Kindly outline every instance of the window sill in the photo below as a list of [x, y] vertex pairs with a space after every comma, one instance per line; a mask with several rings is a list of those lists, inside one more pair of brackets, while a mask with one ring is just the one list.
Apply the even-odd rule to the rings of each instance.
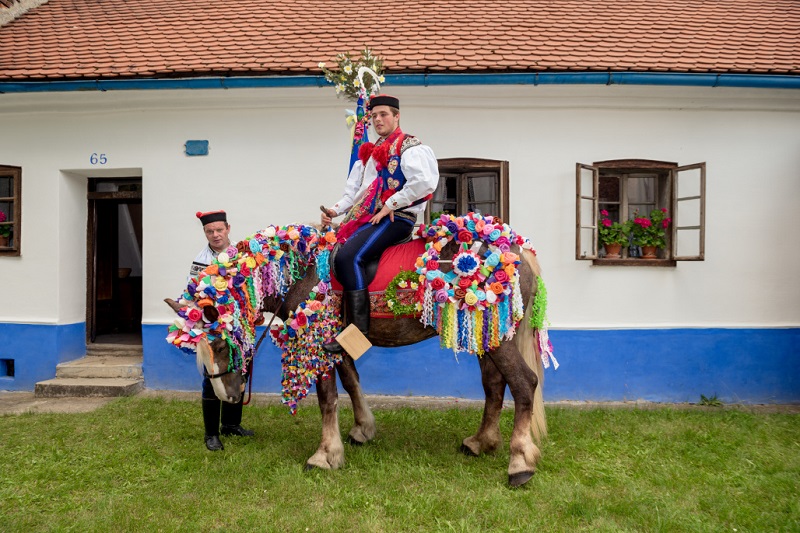
[[599, 259], [593, 259], [591, 264], [599, 266], [623, 266], [646, 267], [674, 267], [677, 265], [677, 261], [670, 259], [651, 259], [633, 258], [605, 259], [601, 258]]

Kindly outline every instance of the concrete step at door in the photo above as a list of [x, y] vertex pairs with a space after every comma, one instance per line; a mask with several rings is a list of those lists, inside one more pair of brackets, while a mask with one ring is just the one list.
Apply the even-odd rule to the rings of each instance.
[[143, 378], [142, 367], [142, 356], [120, 355], [106, 355], [102, 356], [87, 356], [78, 360], [58, 364], [56, 368], [56, 378], [110, 378], [139, 379]]
[[113, 344], [93, 343], [91, 344], [87, 344], [86, 351], [86, 356], [119, 356], [121, 357], [134, 356], [142, 357], [143, 353], [142, 344]]
[[35, 397], [111, 397], [132, 396], [144, 389], [144, 379], [104, 378], [56, 378], [36, 383], [35, 388]]

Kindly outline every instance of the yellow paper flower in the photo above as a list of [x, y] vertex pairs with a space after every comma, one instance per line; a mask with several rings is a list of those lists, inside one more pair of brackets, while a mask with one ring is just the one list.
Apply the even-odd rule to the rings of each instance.
[[464, 297], [464, 301], [469, 305], [473, 305], [478, 302], [478, 298], [476, 294], [475, 293], [471, 291], [467, 291]]
[[217, 290], [222, 291], [227, 290], [228, 286], [227, 280], [223, 277], [222, 276], [218, 276], [214, 282], [214, 286]]

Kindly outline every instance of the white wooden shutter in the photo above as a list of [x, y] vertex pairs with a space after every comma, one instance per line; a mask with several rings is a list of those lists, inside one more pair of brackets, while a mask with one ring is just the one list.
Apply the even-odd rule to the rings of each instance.
[[576, 163], [576, 260], [592, 260], [598, 258], [598, 246], [599, 194], [599, 168], [591, 165]]
[[691, 260], [700, 261], [704, 260], [705, 226], [705, 163], [699, 163], [676, 168], [672, 170], [673, 189], [672, 238], [671, 243], [673, 259], [686, 261]]

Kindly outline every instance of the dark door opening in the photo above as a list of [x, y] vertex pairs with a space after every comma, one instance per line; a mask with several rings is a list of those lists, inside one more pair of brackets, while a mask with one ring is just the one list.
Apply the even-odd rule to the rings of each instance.
[[122, 343], [141, 342], [142, 292], [142, 188], [141, 179], [112, 179], [90, 178], [88, 184], [87, 277], [87, 342]]

